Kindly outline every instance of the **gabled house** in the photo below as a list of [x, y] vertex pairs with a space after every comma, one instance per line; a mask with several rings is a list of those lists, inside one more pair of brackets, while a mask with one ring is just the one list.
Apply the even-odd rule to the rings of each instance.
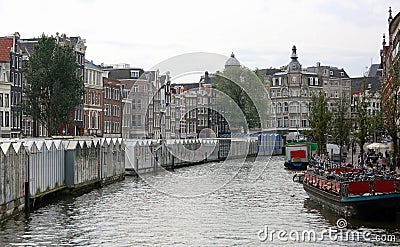
[[1, 65], [0, 80], [0, 132], [2, 137], [18, 137], [22, 134], [21, 130], [22, 124], [22, 111], [21, 107], [22, 91], [22, 57], [19, 40], [21, 36], [16, 32], [14, 35], [5, 37], [0, 37], [0, 63]]

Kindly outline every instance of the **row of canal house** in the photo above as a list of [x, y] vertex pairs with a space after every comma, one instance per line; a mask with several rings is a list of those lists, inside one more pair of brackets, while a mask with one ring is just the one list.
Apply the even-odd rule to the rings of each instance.
[[[212, 86], [212, 75], [205, 74], [198, 83], [186, 84], [171, 84], [170, 74], [162, 74], [157, 70], [145, 71], [141, 68], [132, 68], [127, 64], [105, 65], [97, 65], [91, 61], [85, 59], [86, 41], [79, 37], [69, 37], [57, 34], [56, 39], [61, 44], [71, 44], [77, 56], [77, 73], [82, 75], [85, 87], [84, 103], [78, 106], [73, 114], [75, 124], [62, 126], [59, 131], [61, 135], [78, 135], [131, 138], [193, 138], [210, 136], [209, 132], [202, 132], [203, 129], [210, 128], [220, 136], [229, 132], [229, 128], [221, 115], [207, 108], [213, 98]], [[277, 132], [281, 134], [309, 128], [307, 106], [313, 94], [322, 91], [329, 100], [329, 105], [332, 109], [341, 101], [346, 101], [349, 105], [353, 102], [351, 80], [343, 68], [318, 65], [303, 69], [298, 59], [296, 46], [292, 50], [291, 60], [286, 70], [276, 69], [259, 70], [259, 75], [264, 79], [267, 91], [271, 99], [270, 131]], [[25, 81], [22, 74], [23, 64], [34, 51], [34, 47], [39, 38], [21, 39], [19, 33], [0, 39], [0, 129], [1, 137], [36, 136], [47, 136], [46, 129], [23, 114], [19, 105], [23, 99], [22, 90]], [[224, 67], [241, 66], [233, 54], [226, 62]]]
[[[199, 137], [201, 131], [206, 128], [211, 127], [212, 118], [207, 108], [212, 93], [210, 83], [203, 78], [199, 83], [189, 84], [171, 85], [169, 74], [161, 74], [157, 70], [145, 71], [141, 68], [133, 68], [126, 64], [104, 65], [106, 64], [97, 65], [85, 58], [86, 48], [86, 41], [79, 36], [71, 37], [57, 33], [55, 37], [58, 43], [62, 45], [72, 45], [77, 59], [77, 73], [82, 76], [85, 88], [83, 103], [76, 108], [73, 114], [74, 124], [60, 126], [59, 134], [63, 135], [138, 138], [194, 138]], [[22, 85], [29, 83], [23, 77], [22, 71], [24, 63], [34, 51], [39, 38], [22, 39], [18, 32], [12, 35], [0, 38], [0, 133], [3, 138], [26, 136], [47, 136], [47, 130], [39, 123], [35, 122], [28, 116], [23, 114], [20, 105], [23, 100]]]

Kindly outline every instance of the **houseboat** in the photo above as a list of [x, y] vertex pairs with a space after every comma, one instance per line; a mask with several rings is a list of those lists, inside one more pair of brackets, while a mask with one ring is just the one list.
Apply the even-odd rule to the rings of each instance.
[[285, 149], [286, 160], [284, 164], [285, 168], [290, 169], [297, 169], [306, 170], [308, 165], [309, 164], [313, 154], [317, 149], [317, 144], [309, 142], [291, 142], [286, 144]]
[[341, 215], [349, 217], [373, 217], [377, 215], [394, 215], [400, 211], [400, 176], [386, 172], [378, 172], [372, 168], [366, 169], [340, 168], [323, 169], [313, 168], [305, 172], [303, 182], [304, 189], [312, 200], [322, 205], [327, 207]]

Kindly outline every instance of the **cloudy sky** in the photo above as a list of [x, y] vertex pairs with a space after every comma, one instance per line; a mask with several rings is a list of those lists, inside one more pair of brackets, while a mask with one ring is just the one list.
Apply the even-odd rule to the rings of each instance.
[[56, 32], [64, 33], [68, 36], [80, 36], [86, 40], [87, 49], [86, 58], [97, 64], [129, 63], [133, 67], [148, 69], [162, 61], [177, 55], [194, 52], [216, 53], [228, 56], [233, 51], [242, 64], [250, 68], [261, 68], [278, 67], [289, 64], [292, 46], [297, 45], [299, 60], [303, 66], [311, 66], [319, 62], [324, 65], [330, 65], [345, 69], [350, 76], [361, 76], [371, 63], [380, 63], [379, 52], [382, 45], [382, 35], [387, 32], [388, 7], [392, 7], [394, 17], [400, 10], [400, 0], [249, 0], [245, 1], [223, 0], [182, 1], [176, 0], [161, 1], [153, 0], [132, 1], [112, 0], [70, 0], [66, 1], [50, 0], [22, 0], [16, 1], [0, 0], [0, 15], [3, 21], [0, 36], [5, 36], [18, 31], [22, 38], [37, 37], [43, 33], [54, 36]]

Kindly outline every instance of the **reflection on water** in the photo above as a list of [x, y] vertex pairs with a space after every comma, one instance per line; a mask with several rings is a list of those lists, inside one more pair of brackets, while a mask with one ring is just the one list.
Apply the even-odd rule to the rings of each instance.
[[[222, 188], [207, 195], [188, 198], [178, 198], [159, 192], [140, 179], [128, 177], [125, 181], [108, 186], [77, 197], [68, 197], [36, 210], [27, 217], [20, 215], [0, 225], [0, 246], [9, 245], [30, 245], [113, 246], [127, 246], [136, 245], [141, 246], [170, 245], [223, 246], [230, 245], [247, 246], [260, 244], [258, 232], [268, 226], [268, 230], [297, 231], [312, 230], [318, 233], [330, 228], [337, 229], [336, 221], [341, 217], [310, 201], [301, 184], [292, 182], [293, 173], [283, 169], [283, 157], [274, 157], [270, 163], [265, 158], [258, 161], [257, 165], [267, 165], [265, 170], [257, 180], [248, 179], [252, 171], [253, 163], [240, 164], [232, 162], [225, 174], [220, 172], [214, 175], [212, 167], [217, 164], [204, 164], [175, 170], [174, 174], [180, 176], [199, 176], [207, 174], [210, 179], [208, 183], [219, 182], [231, 175], [234, 170], [240, 172]], [[349, 229], [360, 231], [369, 231], [373, 234], [395, 234], [400, 241], [400, 227], [394, 222], [375, 222], [348, 220]], [[312, 245], [319, 246], [323, 244], [335, 246], [384, 245], [395, 245], [391, 242], [351, 241], [339, 242], [325, 238], [323, 243], [284, 241], [268, 240], [263, 244], [272, 245], [278, 244], [294, 246], [303, 245], [307, 246]], [[172, 186], [168, 176], [158, 175], [157, 186]], [[191, 187], [203, 186], [194, 182]]]

